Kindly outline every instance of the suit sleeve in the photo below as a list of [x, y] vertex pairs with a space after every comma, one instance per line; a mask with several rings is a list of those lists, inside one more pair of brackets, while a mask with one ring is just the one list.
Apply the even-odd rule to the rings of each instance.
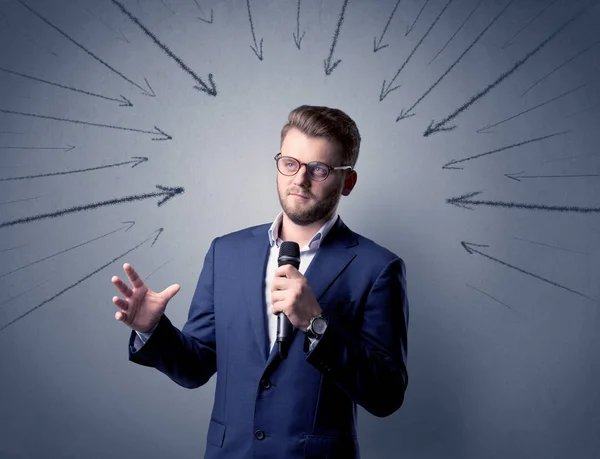
[[196, 388], [205, 384], [216, 371], [215, 317], [213, 299], [213, 263], [216, 238], [211, 244], [206, 255], [189, 311], [187, 321], [182, 330], [178, 330], [164, 314], [147, 342], [140, 348], [133, 346], [137, 334], [132, 331], [129, 344], [129, 360], [142, 365], [156, 368], [182, 387], [189, 388]]
[[406, 287], [405, 264], [399, 257], [387, 264], [377, 278], [357, 314], [356, 321], [351, 322], [335, 316], [329, 316], [329, 326], [316, 345], [306, 356], [307, 361], [327, 375], [333, 378], [339, 387], [353, 400], [372, 414], [379, 417], [389, 416], [401, 407], [408, 382], [407, 363], [407, 337], [409, 310]]

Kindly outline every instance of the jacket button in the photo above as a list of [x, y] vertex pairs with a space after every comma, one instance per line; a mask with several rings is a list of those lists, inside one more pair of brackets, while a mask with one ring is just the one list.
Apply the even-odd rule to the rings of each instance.
[[271, 384], [269, 380], [267, 379], [262, 379], [260, 383], [262, 388], [265, 389], [269, 389], [271, 386]]
[[255, 432], [255, 436], [258, 440], [262, 440], [265, 436], [264, 432], [260, 430], [258, 430]]

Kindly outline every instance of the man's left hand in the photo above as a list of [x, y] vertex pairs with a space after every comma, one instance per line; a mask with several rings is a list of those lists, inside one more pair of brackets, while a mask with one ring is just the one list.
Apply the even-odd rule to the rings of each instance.
[[306, 278], [294, 267], [288, 264], [277, 268], [273, 281], [271, 291], [272, 312], [275, 313], [281, 312], [285, 313], [294, 327], [305, 332], [311, 319], [321, 313], [321, 308], [318, 303]]

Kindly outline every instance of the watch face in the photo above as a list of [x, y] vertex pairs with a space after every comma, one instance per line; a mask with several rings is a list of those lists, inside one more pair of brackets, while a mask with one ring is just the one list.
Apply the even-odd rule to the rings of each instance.
[[325, 319], [319, 317], [314, 320], [312, 324], [312, 328], [314, 332], [315, 333], [320, 335], [324, 333], [327, 327], [327, 323]]

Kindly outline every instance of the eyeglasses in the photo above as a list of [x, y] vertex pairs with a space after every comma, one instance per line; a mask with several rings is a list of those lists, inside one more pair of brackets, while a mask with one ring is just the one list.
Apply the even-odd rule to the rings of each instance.
[[337, 170], [352, 169], [352, 166], [343, 166], [333, 167], [321, 162], [316, 161], [308, 163], [302, 163], [293, 157], [287, 156], [281, 156], [281, 153], [277, 153], [274, 158], [276, 162], [277, 168], [280, 173], [286, 176], [292, 176], [297, 174], [303, 164], [306, 166], [307, 174], [310, 179], [314, 181], [323, 181], [327, 179], [331, 171]]

